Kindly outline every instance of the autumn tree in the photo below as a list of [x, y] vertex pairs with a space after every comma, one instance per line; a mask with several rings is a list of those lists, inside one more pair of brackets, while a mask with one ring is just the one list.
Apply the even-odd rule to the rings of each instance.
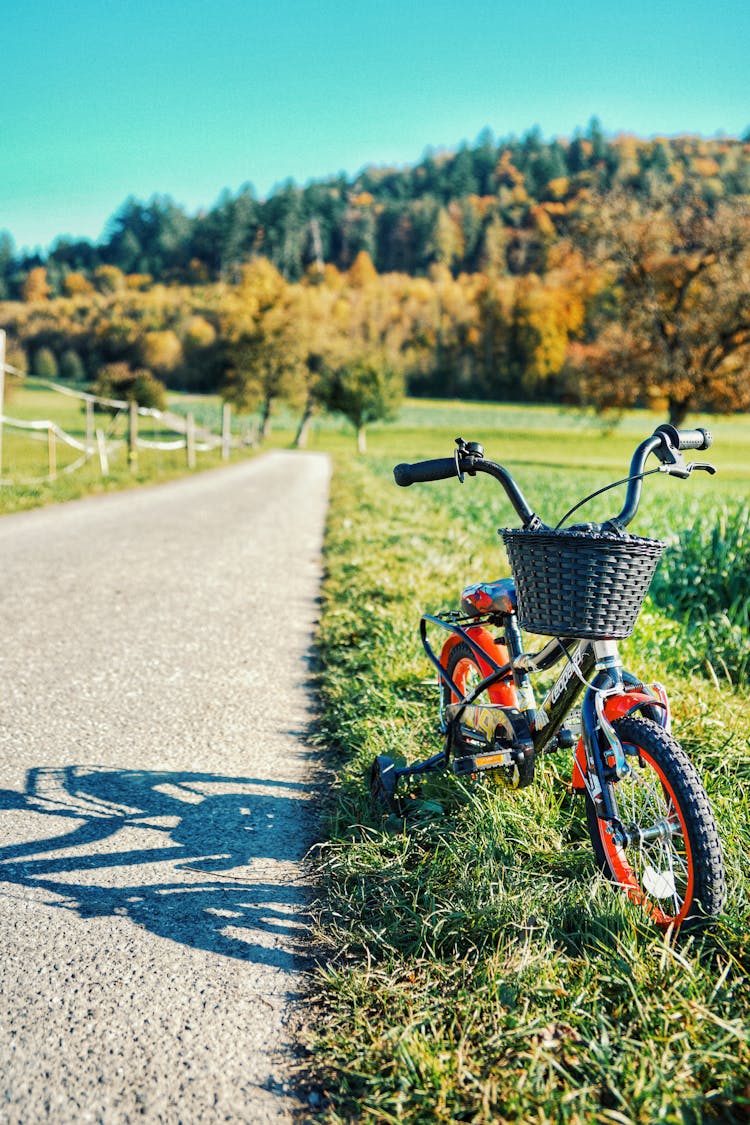
[[45, 266], [35, 266], [30, 270], [23, 283], [22, 290], [22, 297], [24, 301], [31, 302], [46, 301], [50, 294], [51, 289], [48, 283], [47, 272]]
[[210, 392], [216, 390], [222, 375], [222, 344], [218, 337], [216, 326], [203, 315], [193, 313], [183, 325], [181, 331], [184, 362], [180, 370], [180, 385], [185, 389]]
[[[341, 312], [344, 306], [341, 295], [342, 279], [335, 269], [328, 268], [321, 282], [314, 273], [312, 283], [298, 288], [295, 309], [297, 329], [303, 342], [302, 362], [300, 372], [304, 395], [303, 406], [294, 440], [295, 448], [305, 447], [312, 418], [323, 404], [326, 365], [336, 354], [342, 339], [342, 327]], [[367, 275], [374, 270], [368, 255], [363, 252], [358, 257], [359, 267]], [[368, 284], [363, 277], [361, 285]]]
[[117, 267], [113, 265], [101, 265], [95, 269], [93, 275], [95, 287], [100, 293], [107, 294], [115, 293], [121, 291], [125, 286], [125, 278], [123, 272]]
[[547, 262], [548, 268], [543, 276], [528, 275], [517, 281], [511, 333], [511, 362], [524, 396], [531, 399], [549, 397], [549, 387], [564, 369], [571, 341], [583, 338], [587, 313], [604, 283], [601, 272], [588, 266], [580, 252], [563, 239], [550, 249]]
[[72, 297], [83, 296], [90, 294], [94, 291], [93, 285], [83, 273], [79, 271], [71, 271], [65, 277], [63, 284], [66, 294]]
[[373, 352], [360, 355], [326, 373], [324, 399], [329, 410], [342, 413], [356, 429], [358, 453], [366, 453], [366, 426], [374, 422], [391, 420], [395, 415], [402, 400], [404, 388], [403, 377], [382, 353]]
[[600, 406], [624, 406], [664, 399], [672, 425], [680, 426], [689, 412], [702, 408], [728, 412], [750, 408], [750, 380], [746, 377], [750, 354], [750, 210], [745, 202], [723, 203], [711, 210], [701, 199], [646, 210], [634, 200], [618, 199], [600, 207], [596, 220], [597, 233], [609, 262], [616, 317], [607, 317], [594, 344], [579, 356], [583, 387]]
[[348, 278], [349, 284], [355, 288], [362, 288], [374, 282], [377, 278], [377, 274], [370, 255], [364, 250], [360, 250], [348, 272]]
[[141, 358], [145, 366], [165, 376], [174, 371], [183, 362], [183, 350], [179, 339], [174, 331], [170, 329], [147, 331], [140, 342]]
[[241, 282], [228, 293], [223, 304], [220, 320], [226, 343], [227, 369], [222, 388], [223, 396], [241, 411], [251, 410], [261, 405], [261, 439], [269, 433], [273, 406], [279, 398], [300, 396], [304, 345], [295, 324], [291, 289], [279, 272], [267, 259], [259, 258], [243, 268]]

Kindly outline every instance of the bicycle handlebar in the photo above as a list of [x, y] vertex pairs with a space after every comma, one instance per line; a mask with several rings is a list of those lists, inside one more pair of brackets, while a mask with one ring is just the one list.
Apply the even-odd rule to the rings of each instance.
[[477, 472], [484, 472], [498, 480], [504, 488], [515, 510], [526, 527], [534, 521], [539, 522], [512, 476], [503, 466], [484, 459], [481, 446], [467, 447], [462, 442], [453, 458], [442, 458], [413, 463], [401, 463], [393, 469], [395, 482], [402, 487], [407, 487], [414, 483], [435, 481], [457, 477], [463, 482], [463, 472], [473, 476]]
[[402, 487], [407, 487], [414, 483], [428, 482], [452, 478], [459, 476], [456, 456], [449, 458], [440, 458], [411, 464], [402, 462], [393, 469], [395, 482]]
[[[502, 486], [524, 526], [544, 526], [527, 503], [519, 487], [509, 472], [501, 465], [485, 460], [482, 446], [476, 443], [465, 443], [460, 437], [457, 441], [458, 448], [453, 457], [435, 459], [413, 463], [402, 463], [393, 468], [395, 481], [400, 487], [407, 487], [414, 483], [428, 482], [458, 477], [462, 483], [465, 472], [473, 476], [479, 471], [493, 476]], [[670, 424], [658, 426], [652, 436], [640, 443], [634, 452], [631, 462], [625, 502], [621, 511], [609, 524], [624, 527], [635, 517], [640, 501], [645, 462], [653, 452], [667, 470], [679, 476], [689, 476], [692, 466], [686, 466], [679, 455], [680, 451], [688, 449], [705, 450], [713, 444], [712, 433], [702, 428], [680, 430]], [[714, 472], [713, 467], [706, 465], [696, 466]]]
[[621, 513], [610, 522], [624, 527], [633, 520], [638, 508], [642, 489], [642, 477], [646, 460], [652, 452], [666, 465], [685, 464], [674, 453], [687, 449], [707, 450], [713, 443], [712, 433], [704, 429], [684, 430], [665, 424], [657, 428], [652, 436], [641, 443], [634, 452], [630, 467], [629, 480], [625, 501]]

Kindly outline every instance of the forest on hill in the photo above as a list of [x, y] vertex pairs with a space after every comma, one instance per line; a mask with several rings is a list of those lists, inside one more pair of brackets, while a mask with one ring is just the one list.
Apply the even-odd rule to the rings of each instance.
[[346, 271], [363, 249], [379, 271], [424, 275], [434, 263], [446, 263], [454, 274], [502, 268], [515, 275], [544, 269], [544, 245], [552, 237], [576, 237], [579, 206], [593, 192], [602, 195], [621, 190], [643, 201], [660, 202], [666, 193], [697, 194], [709, 204], [750, 195], [750, 140], [683, 137], [643, 140], [632, 136], [606, 137], [595, 119], [585, 131], [569, 140], [545, 141], [537, 128], [518, 138], [495, 140], [487, 130], [474, 146], [465, 145], [454, 152], [427, 153], [419, 163], [403, 169], [366, 168], [351, 181], [342, 175], [299, 187], [288, 181], [262, 201], [248, 185], [234, 195], [226, 191], [213, 207], [192, 217], [168, 197], [154, 196], [148, 203], [129, 197], [110, 221], [102, 242], [59, 240], [47, 255], [14, 255], [10, 234], [0, 235], [0, 298], [20, 298], [29, 270], [44, 264], [52, 294], [66, 293], [66, 279], [72, 271], [90, 277], [99, 266], [111, 264], [127, 274], [145, 274], [155, 281], [191, 283], [232, 278], [234, 270], [254, 255], [268, 257], [288, 281], [299, 281], [309, 266], [321, 260]]
[[479, 398], [593, 402], [599, 406], [656, 405], [678, 422], [696, 407], [723, 410], [748, 409], [750, 394], [744, 372], [750, 346], [750, 138], [607, 138], [596, 121], [571, 139], [546, 141], [537, 128], [520, 138], [494, 139], [489, 132], [454, 152], [429, 152], [412, 168], [366, 168], [354, 178], [334, 177], [300, 187], [288, 182], [260, 201], [250, 187], [222, 195], [215, 206], [192, 217], [166, 196], [124, 202], [100, 242], [59, 240], [46, 255], [16, 255], [9, 234], [0, 234], [0, 323], [10, 332], [11, 362], [20, 368], [80, 382], [149, 373], [170, 387], [221, 392], [248, 410], [263, 402], [266, 414], [280, 395], [309, 406], [341, 400], [344, 384], [380, 369], [414, 393]]

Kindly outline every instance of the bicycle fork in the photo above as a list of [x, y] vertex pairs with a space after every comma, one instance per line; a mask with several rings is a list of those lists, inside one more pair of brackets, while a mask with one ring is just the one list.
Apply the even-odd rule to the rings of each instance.
[[572, 783], [575, 790], [585, 790], [591, 798], [598, 817], [612, 824], [615, 842], [626, 845], [630, 842], [630, 834], [620, 820], [615, 791], [616, 782], [629, 776], [631, 768], [613, 724], [617, 719], [642, 711], [668, 730], [670, 724], [669, 703], [663, 687], [655, 683], [647, 687], [623, 669], [616, 640], [591, 641], [596, 675], [588, 682], [581, 709], [582, 733], [574, 759]]

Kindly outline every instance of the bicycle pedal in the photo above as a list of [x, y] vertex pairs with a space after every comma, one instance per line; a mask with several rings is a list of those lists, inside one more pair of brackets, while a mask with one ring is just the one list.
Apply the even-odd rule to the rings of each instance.
[[462, 756], [453, 759], [452, 768], [455, 775], [475, 774], [498, 769], [505, 769], [512, 768], [515, 764], [514, 756], [510, 750], [501, 750]]

